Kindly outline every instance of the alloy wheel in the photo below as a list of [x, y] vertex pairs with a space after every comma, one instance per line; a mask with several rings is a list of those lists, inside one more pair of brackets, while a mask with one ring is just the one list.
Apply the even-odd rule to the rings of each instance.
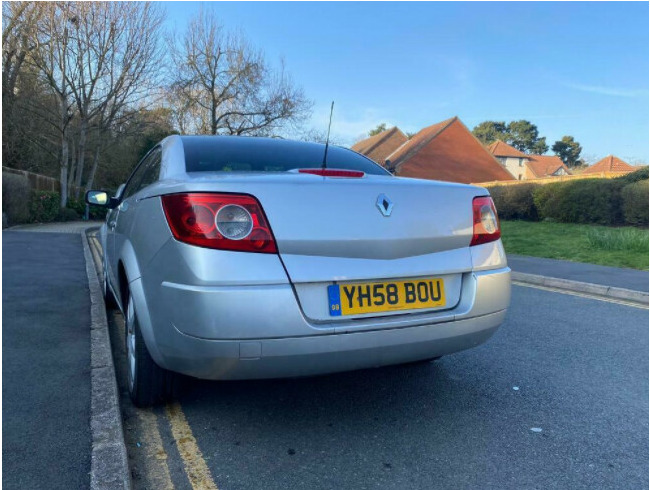
[[136, 353], [135, 314], [132, 296], [129, 295], [125, 320], [126, 324], [126, 345], [128, 368], [128, 378], [130, 391], [133, 391], [136, 372]]

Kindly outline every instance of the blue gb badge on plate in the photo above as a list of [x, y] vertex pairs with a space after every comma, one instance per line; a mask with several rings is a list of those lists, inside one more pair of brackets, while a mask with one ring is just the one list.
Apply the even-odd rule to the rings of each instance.
[[339, 285], [328, 285], [329, 308], [329, 312], [330, 316], [341, 316], [340, 292]]

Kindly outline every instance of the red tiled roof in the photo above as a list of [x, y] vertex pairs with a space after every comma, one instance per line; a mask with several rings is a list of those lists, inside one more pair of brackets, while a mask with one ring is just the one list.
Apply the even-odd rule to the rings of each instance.
[[496, 141], [487, 146], [488, 151], [493, 155], [500, 157], [507, 157], [528, 158], [529, 156], [520, 151], [508, 144], [500, 140], [496, 140]]
[[409, 139], [405, 135], [398, 127], [394, 127], [378, 134], [358, 142], [352, 146], [353, 150], [364, 155], [373, 160], [382, 166], [387, 156]]
[[534, 155], [530, 154], [525, 156], [530, 159], [526, 163], [526, 164], [535, 177], [540, 178], [552, 175], [560, 168], [564, 168], [567, 173], [571, 175], [570, 171], [559, 157], [555, 155]]
[[424, 145], [425, 145], [434, 138], [444, 129], [452, 123], [457, 120], [457, 116], [425, 128], [419, 131], [386, 158], [390, 161], [390, 165], [393, 169], [410, 156], [415, 153]]
[[607, 172], [614, 172], [629, 173], [638, 169], [611, 154], [590, 166], [581, 173], [585, 174]]
[[395, 169], [395, 174], [399, 176], [420, 178], [464, 183], [493, 181], [498, 180], [513, 180], [512, 176], [485, 148], [472, 134], [469, 130], [458, 118], [455, 117], [423, 129], [389, 156], [391, 167]]

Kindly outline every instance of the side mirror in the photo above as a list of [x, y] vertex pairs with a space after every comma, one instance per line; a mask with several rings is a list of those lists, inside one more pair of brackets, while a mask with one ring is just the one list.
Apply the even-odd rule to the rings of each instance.
[[108, 193], [104, 191], [95, 190], [91, 190], [86, 192], [85, 197], [85, 202], [89, 204], [106, 208], [111, 209], [115, 208], [118, 203], [118, 199], [113, 198], [109, 197]]

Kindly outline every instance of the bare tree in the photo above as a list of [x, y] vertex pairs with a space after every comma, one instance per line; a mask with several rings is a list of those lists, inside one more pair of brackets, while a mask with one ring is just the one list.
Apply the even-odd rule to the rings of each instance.
[[18, 76], [28, 55], [35, 47], [34, 39], [36, 32], [36, 25], [43, 12], [43, 5], [32, 2], [3, 2], [2, 7], [3, 26], [2, 39], [2, 78], [3, 100], [6, 96], [13, 97]]
[[294, 85], [284, 70], [283, 63], [279, 71], [273, 71], [261, 52], [250, 45], [241, 34], [229, 33], [220, 25], [212, 12], [202, 10], [191, 22], [181, 39], [169, 39], [169, 45], [174, 66], [171, 93], [174, 98], [177, 111], [183, 111], [177, 116], [182, 129], [200, 133], [246, 135], [244, 134], [268, 135], [284, 126], [301, 122], [310, 112], [311, 104], [305, 97], [302, 90]]
[[42, 75], [53, 97], [58, 116], [53, 122], [59, 134], [61, 151], [60, 156], [60, 173], [61, 199], [60, 203], [62, 208], [67, 204], [68, 184], [69, 146], [68, 129], [73, 116], [73, 105], [70, 86], [75, 83], [78, 78], [78, 72], [70, 46], [70, 40], [69, 27], [75, 17], [69, 3], [47, 3], [43, 4], [44, 13], [38, 24], [37, 34], [34, 39], [35, 48], [31, 59]]
[[[146, 96], [158, 77], [159, 64], [163, 55], [159, 41], [163, 15], [157, 6], [147, 2], [80, 2], [74, 4], [75, 16], [71, 21], [74, 27], [71, 31], [71, 48], [77, 68], [78, 80], [69, 80], [80, 120], [76, 177], [76, 198], [82, 185], [88, 133], [93, 127], [100, 131], [108, 129], [127, 104], [132, 104]], [[92, 185], [101, 150], [99, 145], [95, 150], [94, 162], [87, 180], [87, 189]]]

